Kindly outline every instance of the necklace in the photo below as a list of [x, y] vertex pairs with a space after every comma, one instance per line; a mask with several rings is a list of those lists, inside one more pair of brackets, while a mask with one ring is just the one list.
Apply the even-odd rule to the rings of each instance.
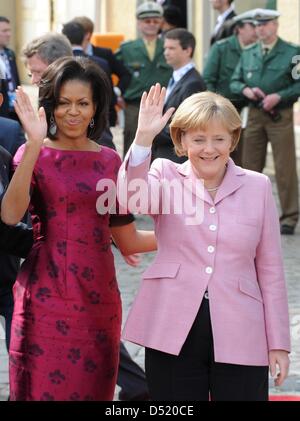
[[220, 186], [217, 186], [213, 188], [207, 188], [206, 190], [209, 192], [213, 192], [217, 191]]

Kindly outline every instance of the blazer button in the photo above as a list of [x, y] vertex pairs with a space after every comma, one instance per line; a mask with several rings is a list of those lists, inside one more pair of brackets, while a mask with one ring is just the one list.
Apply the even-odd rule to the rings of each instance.
[[211, 254], [215, 252], [215, 247], [213, 246], [209, 246], [208, 248], [208, 252]]

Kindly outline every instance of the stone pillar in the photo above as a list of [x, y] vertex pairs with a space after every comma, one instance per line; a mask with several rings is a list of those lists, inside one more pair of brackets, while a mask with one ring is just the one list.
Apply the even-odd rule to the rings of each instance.
[[21, 79], [23, 83], [28, 82], [25, 66], [20, 59], [20, 53], [24, 45], [25, 45], [34, 38], [41, 35], [50, 30], [50, 22], [51, 18], [50, 13], [50, 0], [16, 0], [16, 12], [15, 16], [16, 28], [16, 51], [18, 67]]
[[279, 19], [279, 35], [286, 40], [290, 41], [297, 44], [300, 44], [300, 0], [277, 0], [277, 8], [281, 15]]

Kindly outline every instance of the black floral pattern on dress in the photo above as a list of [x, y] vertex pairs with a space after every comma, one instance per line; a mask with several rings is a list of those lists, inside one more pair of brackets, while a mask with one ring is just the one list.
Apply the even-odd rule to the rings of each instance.
[[96, 339], [97, 343], [101, 344], [105, 344], [103, 343], [107, 342], [108, 337], [106, 331], [104, 330], [99, 330], [96, 334]]
[[76, 184], [76, 185], [78, 189], [81, 193], [85, 193], [86, 194], [91, 192], [92, 190], [92, 188], [90, 186], [83, 182], [79, 183]]
[[70, 328], [70, 326], [64, 321], [60, 320], [56, 322], [56, 328], [62, 335], [67, 336], [69, 332]]
[[67, 207], [67, 213], [70, 214], [71, 214], [75, 212], [77, 208], [76, 204], [72, 203], [69, 203]]
[[105, 166], [99, 161], [94, 161], [93, 165], [93, 169], [96, 173], [101, 175], [103, 174], [105, 170]]
[[59, 268], [55, 262], [53, 261], [55, 260], [50, 260], [48, 265], [47, 266], [48, 273], [51, 278], [53, 279], [57, 279], [59, 274]]
[[97, 368], [97, 366], [94, 361], [90, 359], [86, 359], [84, 362], [84, 370], [89, 373], [94, 373]]
[[84, 401], [94, 401], [95, 399], [90, 395], [86, 395], [83, 400]]
[[49, 219], [53, 218], [57, 216], [57, 214], [56, 210], [52, 207], [50, 208], [48, 208], [47, 211], [47, 218]]
[[51, 290], [47, 288], [40, 288], [37, 293], [36, 296], [37, 299], [42, 302], [45, 302], [46, 300], [51, 298]]
[[40, 399], [40, 401], [54, 401], [54, 396], [47, 392], [44, 392]]
[[39, 279], [39, 278], [35, 271], [32, 271], [30, 274], [28, 280], [29, 278], [29, 283], [32, 285], [38, 284], [37, 283]]
[[69, 353], [67, 357], [71, 362], [73, 364], [77, 364], [77, 363], [81, 358], [81, 356], [80, 349], [77, 349], [73, 348], [69, 350]]
[[66, 378], [59, 369], [58, 369], [53, 372], [50, 372], [48, 376], [52, 384], [60, 385], [61, 384], [66, 380]]
[[67, 245], [66, 241], [60, 241], [62, 242], [58, 242], [56, 246], [57, 248], [58, 253], [63, 256], [66, 257], [66, 249]]
[[93, 269], [89, 267], [85, 267], [81, 275], [83, 279], [84, 279], [89, 282], [93, 281], [95, 277], [94, 278], [94, 273]]
[[91, 303], [91, 304], [95, 304], [95, 305], [100, 303], [100, 294], [95, 291], [93, 291], [89, 293], [88, 296]]
[[73, 304], [73, 308], [76, 312], [77, 311], [81, 313], [86, 311], [86, 308], [83, 306], [79, 306], [75, 304], [74, 306]]
[[67, 154], [62, 156], [58, 159], [56, 161], [54, 165], [59, 172], [62, 172], [64, 165], [65, 162], [69, 160], [70, 160], [73, 162], [71, 163], [74, 167], [76, 164], [76, 160], [74, 160], [72, 155]]
[[75, 263], [71, 263], [68, 269], [68, 270], [76, 276], [78, 273], [79, 268], [77, 264]]
[[76, 392], [75, 392], [70, 396], [69, 400], [70, 398], [70, 401], [80, 401], [80, 395]]
[[28, 353], [33, 356], [36, 357], [38, 357], [44, 354], [44, 352], [40, 347], [38, 344], [33, 344], [28, 346]]
[[118, 286], [117, 280], [115, 274], [110, 281], [109, 284], [110, 289], [113, 290], [117, 289], [117, 290], [119, 289]]
[[99, 244], [103, 242], [103, 232], [100, 228], [96, 227], [93, 232], [93, 236], [95, 240], [95, 243]]

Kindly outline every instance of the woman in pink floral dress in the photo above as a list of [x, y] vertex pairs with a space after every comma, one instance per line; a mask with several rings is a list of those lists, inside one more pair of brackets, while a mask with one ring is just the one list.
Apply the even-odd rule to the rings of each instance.
[[[132, 217], [97, 213], [96, 202], [100, 194], [95, 188], [100, 179], [116, 180], [121, 161], [117, 153], [94, 142], [105, 126], [109, 100], [107, 82], [104, 74], [94, 65], [87, 61], [66, 58], [59, 60], [48, 68], [43, 77], [39, 97], [41, 108], [36, 116], [27, 97], [20, 87], [17, 92], [16, 111], [27, 133], [28, 140], [15, 156], [15, 174], [3, 200], [1, 214], [4, 222], [13, 225], [21, 219], [29, 206], [35, 234], [35, 243], [19, 274], [14, 289], [15, 307], [13, 319], [10, 352], [10, 400], [109, 400], [113, 398], [118, 366], [121, 317], [121, 304], [111, 249], [111, 233], [124, 254], [130, 254], [140, 251], [149, 251], [155, 247], [153, 234], [117, 227], [132, 222]], [[124, 242], [125, 232], [129, 234]]]

